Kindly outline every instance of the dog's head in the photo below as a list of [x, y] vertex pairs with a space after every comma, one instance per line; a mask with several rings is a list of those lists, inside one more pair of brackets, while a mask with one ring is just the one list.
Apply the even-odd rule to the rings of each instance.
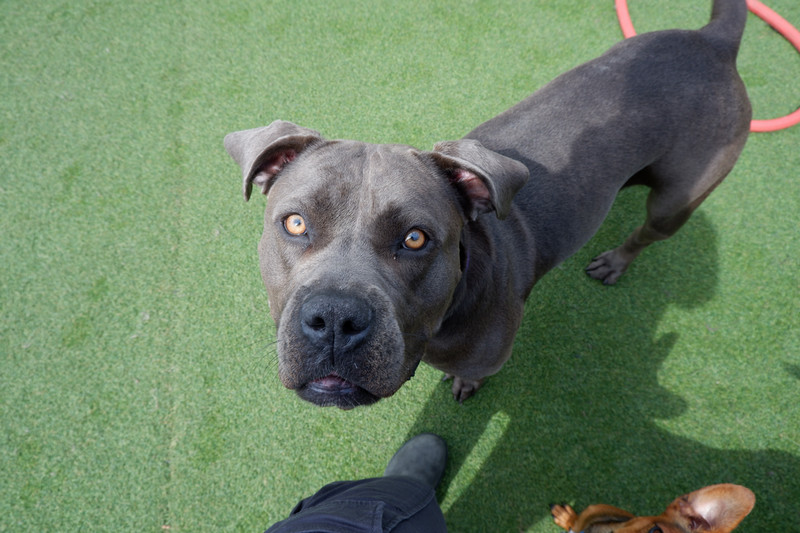
[[[751, 490], [742, 486], [728, 483], [709, 486], [680, 497], [673, 501], [662, 516], [666, 519], [666, 526], [661, 528], [666, 533], [674, 530], [680, 533], [694, 533], [698, 532], [719, 533], [728, 533], [736, 528], [739, 524], [751, 511], [755, 504], [755, 496]], [[666, 529], [667, 525], [675, 529]]]
[[314, 131], [280, 120], [266, 127], [232, 133], [225, 137], [225, 148], [242, 169], [245, 199], [249, 199], [254, 184], [268, 197], [259, 255], [262, 275], [269, 297], [271, 315], [276, 324], [279, 372], [282, 383], [312, 403], [347, 408], [371, 403], [395, 393], [413, 374], [423, 356], [427, 341], [435, 335], [445, 317], [462, 274], [461, 233], [465, 223], [493, 210], [501, 219], [511, 207], [512, 197], [529, 176], [525, 166], [469, 140], [438, 143], [432, 152], [423, 152], [403, 145], [377, 145], [351, 141], [327, 141]]

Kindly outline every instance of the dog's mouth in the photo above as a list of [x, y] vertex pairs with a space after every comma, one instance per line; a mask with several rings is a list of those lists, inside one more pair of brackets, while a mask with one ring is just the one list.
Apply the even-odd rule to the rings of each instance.
[[362, 405], [367, 405], [377, 402], [380, 397], [349, 381], [334, 372], [324, 377], [313, 380], [297, 389], [297, 394], [303, 399], [322, 407], [327, 406], [335, 406], [347, 410]]

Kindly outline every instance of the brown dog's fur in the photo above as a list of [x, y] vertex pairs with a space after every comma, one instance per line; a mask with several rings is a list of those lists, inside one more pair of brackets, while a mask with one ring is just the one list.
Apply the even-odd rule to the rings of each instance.
[[731, 484], [720, 484], [703, 488], [680, 497], [673, 501], [661, 515], [638, 517], [627, 511], [603, 504], [589, 506], [579, 515], [567, 504], [550, 506], [555, 523], [566, 531], [577, 533], [729, 533], [749, 514], [755, 503], [755, 496], [750, 490], [742, 486]]

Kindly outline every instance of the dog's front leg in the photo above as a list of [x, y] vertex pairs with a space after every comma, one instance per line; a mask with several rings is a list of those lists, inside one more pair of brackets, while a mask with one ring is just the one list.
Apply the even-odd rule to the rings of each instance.
[[477, 380], [472, 380], [449, 374], [445, 374], [443, 381], [453, 380], [452, 388], [451, 388], [454, 399], [460, 403], [462, 403], [467, 399], [474, 395], [484, 382], [485, 378]]

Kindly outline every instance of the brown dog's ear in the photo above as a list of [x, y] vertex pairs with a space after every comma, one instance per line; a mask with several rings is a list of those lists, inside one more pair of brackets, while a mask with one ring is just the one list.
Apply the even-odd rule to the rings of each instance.
[[310, 144], [323, 138], [318, 132], [284, 121], [274, 121], [269, 126], [230, 133], [224, 139], [225, 149], [241, 168], [243, 175], [243, 191], [245, 200], [250, 199], [253, 183], [261, 188], [263, 194], [267, 194], [276, 175], [281, 171], [285, 164], [291, 161]]
[[689, 522], [691, 530], [704, 533], [730, 533], [749, 514], [755, 503], [755, 496], [750, 490], [743, 486], [731, 484], [720, 484], [703, 488], [693, 492], [684, 497], [677, 500], [679, 507], [679, 512]]
[[433, 152], [428, 152], [436, 163], [447, 175], [458, 190], [465, 203], [465, 211], [469, 220], [475, 220], [478, 215], [494, 210], [499, 219], [505, 218], [510, 210], [513, 197], [529, 178], [529, 172], [526, 166], [520, 162], [502, 155], [486, 148], [478, 141], [470, 139], [440, 142], [435, 145]]

